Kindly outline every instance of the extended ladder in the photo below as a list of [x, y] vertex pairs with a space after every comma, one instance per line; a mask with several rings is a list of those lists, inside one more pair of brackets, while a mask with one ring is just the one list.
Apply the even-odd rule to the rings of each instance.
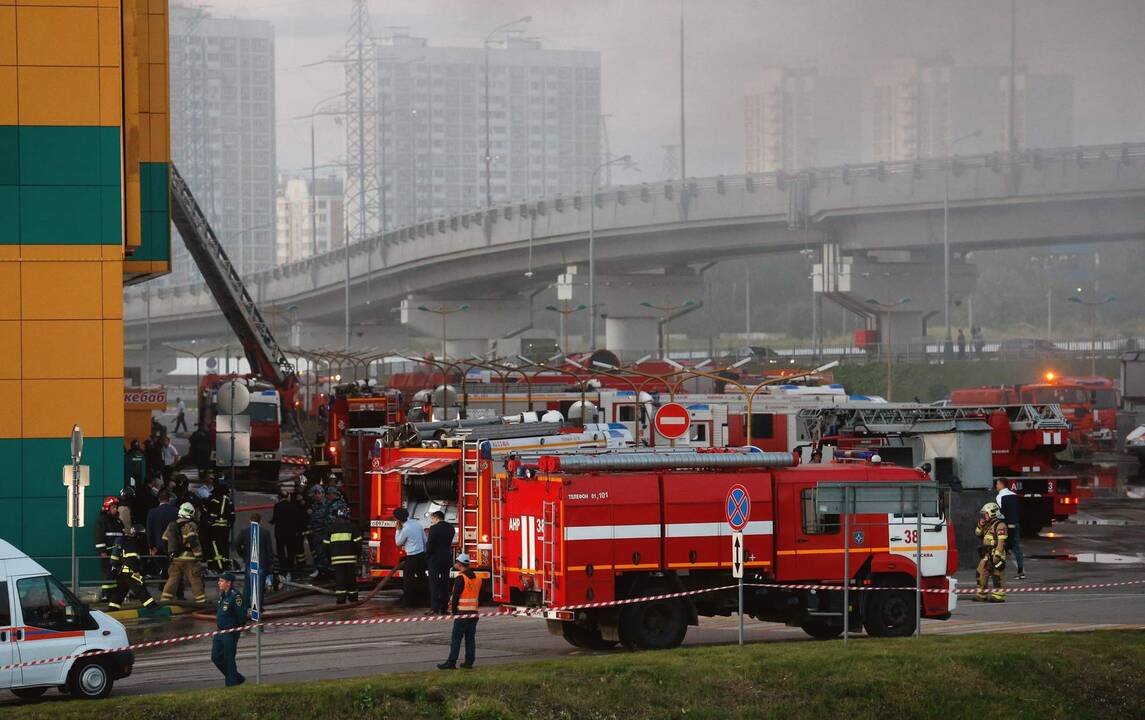
[[972, 420], [985, 420], [992, 412], [1005, 411], [1012, 431], [1036, 430], [1069, 430], [1069, 425], [1058, 405], [984, 405], [939, 407], [927, 405], [899, 404], [883, 404], [853, 407], [841, 406], [799, 409], [797, 416], [801, 438], [815, 438], [826, 424], [844, 430], [864, 429], [873, 433], [918, 432], [926, 430], [925, 424], [943, 421]]
[[491, 555], [491, 576], [493, 599], [498, 600], [508, 600], [501, 595], [504, 591], [504, 574], [502, 558], [503, 542], [503, 527], [502, 506], [503, 494], [502, 483], [499, 478], [493, 477], [491, 483], [491, 498], [492, 506], [491, 517], [492, 521], [491, 538], [492, 542]]
[[467, 442], [462, 443], [461, 473], [459, 481], [460, 499], [461, 544], [462, 550], [476, 560], [479, 556], [480, 496], [481, 475], [480, 442]]

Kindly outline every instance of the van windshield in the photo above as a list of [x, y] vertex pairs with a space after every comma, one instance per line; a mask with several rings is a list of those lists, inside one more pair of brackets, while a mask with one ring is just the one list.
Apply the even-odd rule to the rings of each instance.
[[64, 631], [94, 629], [98, 626], [83, 609], [82, 603], [56, 579], [49, 575], [18, 579], [16, 583], [17, 592], [24, 624], [32, 627]]

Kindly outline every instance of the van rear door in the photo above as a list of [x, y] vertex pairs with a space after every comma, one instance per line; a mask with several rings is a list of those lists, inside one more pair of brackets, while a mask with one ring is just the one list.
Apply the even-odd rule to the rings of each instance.
[[[3, 669], [3, 666], [15, 662], [16, 656], [9, 589], [6, 581], [0, 580], [0, 689], [6, 689], [11, 687], [14, 674], [20, 670], [8, 669]], [[4, 562], [0, 561], [0, 569]]]
[[[20, 662], [31, 662], [66, 656], [82, 651], [85, 645], [85, 631], [98, 629], [98, 624], [83, 608], [82, 604], [51, 575], [35, 575], [8, 579], [15, 584], [16, 602], [13, 608], [16, 622], [15, 645]], [[65, 681], [65, 671], [70, 665], [69, 660], [23, 667], [12, 681], [18, 685], [58, 685]]]

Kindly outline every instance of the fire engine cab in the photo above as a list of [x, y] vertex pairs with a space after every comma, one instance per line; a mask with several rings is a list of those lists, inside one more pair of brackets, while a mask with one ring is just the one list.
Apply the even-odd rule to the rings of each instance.
[[[792, 454], [737, 448], [720, 451], [612, 451], [540, 457], [536, 463], [494, 481], [492, 586], [496, 602], [544, 610], [552, 631], [578, 647], [605, 649], [620, 643], [635, 650], [678, 646], [699, 617], [736, 613], [736, 592], [727, 590], [609, 607], [576, 608], [580, 605], [731, 586], [731, 529], [725, 516], [728, 492], [738, 484], [750, 495], [749, 517], [743, 532], [744, 550], [745, 613], [757, 619], [796, 625], [817, 639], [835, 637], [843, 631], [843, 586], [895, 588], [850, 594], [850, 624], [876, 636], [907, 636], [915, 630], [917, 603], [922, 617], [947, 619], [956, 605], [953, 592], [915, 592], [954, 590], [957, 553], [944, 499], [936, 483], [923, 471], [871, 462], [796, 465]], [[829, 585], [830, 589], [801, 589], [806, 584]]]

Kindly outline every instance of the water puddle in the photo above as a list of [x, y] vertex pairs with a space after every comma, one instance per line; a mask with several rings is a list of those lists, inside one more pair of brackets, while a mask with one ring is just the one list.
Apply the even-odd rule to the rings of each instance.
[[1031, 559], [1045, 559], [1092, 564], [1132, 565], [1145, 564], [1145, 554], [1128, 555], [1108, 553], [1079, 553], [1075, 554], [1042, 554], [1026, 555], [1025, 557]]

